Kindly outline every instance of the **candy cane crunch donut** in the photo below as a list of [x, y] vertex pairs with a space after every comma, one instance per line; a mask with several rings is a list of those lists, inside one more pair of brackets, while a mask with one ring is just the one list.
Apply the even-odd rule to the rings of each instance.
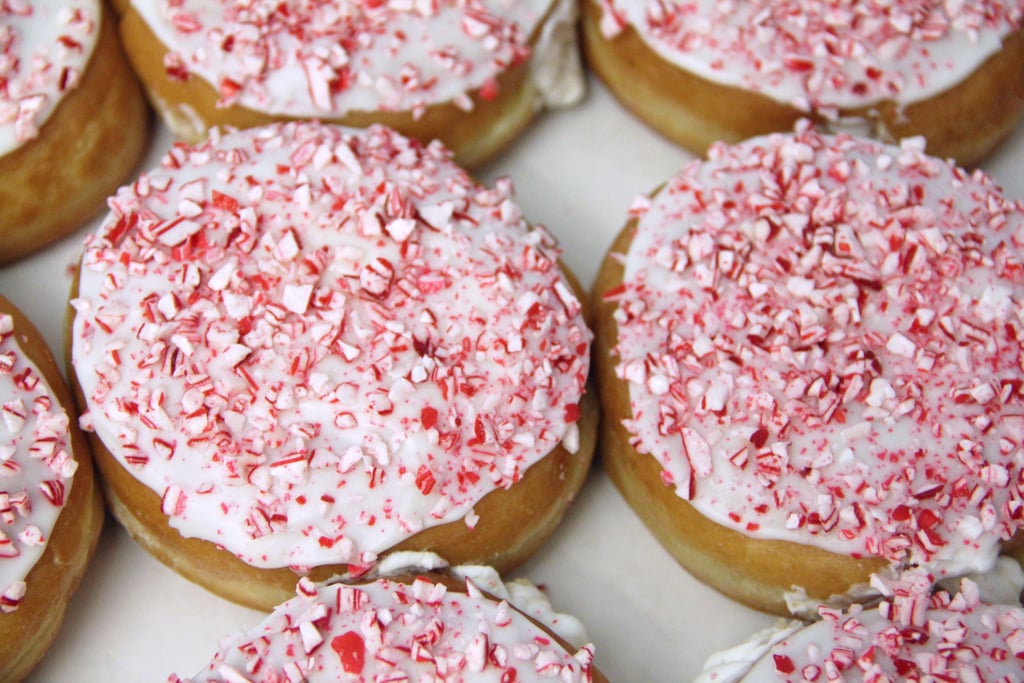
[[1020, 0], [984, 0], [969, 3], [934, 0], [758, 0], [739, 2], [652, 0], [587, 0], [584, 4], [584, 42], [589, 62], [625, 106], [666, 136], [702, 156], [713, 141], [737, 142], [757, 135], [790, 130], [798, 118], [812, 116], [821, 124], [891, 142], [917, 135], [926, 136], [929, 154], [968, 164], [977, 162], [1015, 129], [1024, 111], [1024, 3]]
[[323, 0], [258, 0], [254, 2], [134, 0], [123, 18], [122, 35], [129, 55], [158, 109], [178, 137], [196, 143], [211, 125], [250, 127], [290, 118], [315, 118], [358, 127], [380, 122], [424, 142], [441, 138], [462, 165], [477, 165], [497, 152], [523, 129], [543, 105], [567, 106], [582, 97], [583, 87], [575, 30], [576, 4], [570, 0], [465, 0], [386, 0], [330, 2]]
[[147, 118], [145, 101], [123, 56], [113, 26], [101, 16], [101, 4], [95, 0], [5, 0], [0, 3], [0, 179], [0, 264], [20, 258], [71, 232], [103, 207], [103, 200], [126, 177], [141, 156], [146, 138]]
[[785, 613], [804, 593], [816, 602], [843, 595], [876, 572], [923, 565], [939, 578], [989, 570], [1005, 542], [1019, 545], [1024, 506], [1024, 399], [1021, 379], [1024, 320], [1024, 204], [1008, 200], [982, 172], [972, 174], [921, 153], [920, 139], [898, 148], [844, 135], [824, 136], [803, 124], [797, 133], [758, 138], [735, 146], [714, 145], [706, 162], [692, 162], [651, 197], [640, 199], [597, 277], [596, 351], [600, 392], [605, 415], [601, 452], [607, 471], [640, 515], [682, 564], [717, 589], [760, 609]]
[[96, 545], [104, 517], [100, 491], [93, 478], [86, 439], [77, 428], [71, 397], [45, 342], [29, 321], [6, 299], [0, 296], [0, 491], [0, 681], [21, 681], [43, 656], [60, 628], [70, 597], [77, 588]]
[[195, 677], [184, 679], [171, 675], [168, 683], [304, 681], [311, 683], [346, 680], [515, 681], [607, 681], [593, 665], [594, 645], [575, 639], [586, 634], [576, 619], [555, 612], [545, 596], [532, 585], [519, 582], [504, 583], [489, 567], [457, 567], [445, 570], [385, 576], [351, 585], [338, 582], [317, 585], [305, 578], [300, 580], [293, 598], [279, 606], [259, 626], [227, 639], [207, 667]]
[[874, 608], [855, 606], [845, 613], [823, 607], [820, 621], [809, 626], [795, 623], [759, 634], [747, 643], [712, 656], [695, 683], [763, 683], [798, 680], [889, 681], [974, 681], [978, 683], [1007, 683], [1020, 680], [1024, 650], [1024, 609], [1019, 605], [985, 603], [974, 583], [965, 579], [958, 592], [932, 591], [929, 576], [911, 575], [889, 585], [876, 577], [876, 586], [886, 598]]
[[440, 145], [425, 146], [382, 127], [358, 130], [298, 122], [216, 136], [196, 147], [175, 146], [157, 168], [111, 198], [112, 213], [89, 241], [80, 267], [70, 355], [115, 513], [144, 545], [179, 572], [236, 601], [270, 608], [292, 592], [296, 576], [319, 566], [323, 576], [366, 567], [392, 547], [434, 550], [454, 563], [481, 562], [506, 570], [528, 557], [550, 533], [584, 479], [594, 447], [596, 406], [581, 400], [588, 370], [590, 333], [547, 231], [527, 226], [511, 198], [507, 181], [490, 190], [473, 182]]

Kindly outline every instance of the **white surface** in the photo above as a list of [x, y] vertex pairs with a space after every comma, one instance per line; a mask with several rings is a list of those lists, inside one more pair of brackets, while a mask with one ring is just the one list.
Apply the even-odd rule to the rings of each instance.
[[[597, 664], [614, 683], [662, 683], [691, 681], [710, 653], [736, 643], [774, 622], [774, 617], [751, 611], [702, 586], [685, 572], [656, 543], [598, 467], [549, 544], [518, 573], [545, 587], [556, 608], [580, 616], [597, 648]], [[192, 675], [208, 660], [219, 637], [257, 623], [261, 614], [228, 603], [183, 580], [142, 552], [112, 520], [106, 527], [98, 551], [81, 588], [71, 604], [63, 630], [44, 661], [29, 679], [31, 683], [165, 681], [168, 674]], [[520, 205], [531, 221], [543, 223], [563, 242], [564, 259], [588, 286], [604, 253], [635, 195], [651, 190], [675, 172], [690, 157], [647, 130], [617, 105], [601, 86], [592, 82], [588, 99], [576, 109], [545, 114], [511, 150], [479, 174], [486, 182], [505, 174], [514, 180]], [[68, 284], [86, 229], [26, 261], [0, 268], [0, 290], [36, 322], [54, 350], [59, 352]], [[1024, 197], [1024, 126], [985, 166], [1014, 198]], [[161, 131], [144, 166], [151, 167], [170, 139]]]

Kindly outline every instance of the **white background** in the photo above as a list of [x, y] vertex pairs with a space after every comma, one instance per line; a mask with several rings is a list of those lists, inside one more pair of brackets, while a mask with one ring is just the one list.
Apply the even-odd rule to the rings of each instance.
[[[598, 667], [615, 683], [662, 683], [691, 681], [708, 655], [774, 623], [774, 618], [742, 607], [696, 582], [660, 548], [597, 466], [551, 542], [517, 573], [545, 587], [557, 608], [582, 618], [596, 647]], [[165, 681], [169, 674], [193, 675], [209, 660], [219, 639], [228, 633], [255, 625], [263, 615], [228, 603], [183, 580], [141, 551], [113, 521], [109, 519], [93, 562], [70, 607], [63, 629], [44, 661], [29, 679], [32, 683]], [[529, 220], [545, 224], [564, 246], [564, 260], [588, 286], [633, 197], [655, 188], [691, 157], [649, 131], [622, 109], [600, 84], [592, 81], [587, 99], [577, 108], [544, 114], [511, 149], [478, 174], [487, 183], [504, 174], [513, 178], [519, 202]], [[37, 324], [56, 353], [61, 349], [62, 322], [71, 270], [80, 254], [82, 237], [96, 222], [33, 258], [0, 269], [0, 292], [15, 302]], [[984, 166], [1014, 199], [1024, 197], [1024, 125]], [[144, 168], [152, 167], [171, 140], [165, 131], [158, 130]]]

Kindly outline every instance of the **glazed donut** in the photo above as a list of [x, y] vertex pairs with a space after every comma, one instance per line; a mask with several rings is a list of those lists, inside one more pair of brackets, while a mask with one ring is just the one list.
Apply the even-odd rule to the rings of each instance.
[[853, 597], [872, 573], [926, 566], [939, 578], [989, 569], [1004, 545], [1019, 546], [1024, 497], [1021, 344], [1024, 333], [1024, 204], [1006, 199], [992, 180], [923, 154], [921, 139], [896, 147], [845, 135], [821, 135], [804, 123], [795, 133], [759, 137], [735, 146], [713, 145], [706, 162], [693, 161], [651, 197], [641, 197], [601, 267], [594, 288], [595, 362], [603, 410], [601, 457], [608, 474], [647, 525], [683, 566], [712, 587], [757, 609], [785, 614], [803, 604]]
[[193, 143], [203, 139], [211, 126], [251, 127], [289, 119], [317, 119], [357, 128], [380, 123], [426, 143], [440, 138], [463, 166], [477, 166], [494, 155], [523, 130], [543, 105], [568, 106], [582, 97], [583, 85], [576, 39], [576, 4], [571, 0], [522, 0], [511, 3], [477, 0], [456, 3], [449, 0], [359, 2], [328, 2], [321, 0], [257, 1], [244, 6], [224, 0], [168, 3], [157, 0], [132, 0], [120, 26], [126, 50], [157, 109], [177, 137]]
[[939, 0], [881, 2], [802, 0], [719, 3], [708, 0], [686, 3], [669, 0], [585, 0], [584, 5], [584, 46], [589, 63], [623, 104], [660, 133], [701, 156], [715, 140], [733, 143], [758, 135], [791, 130], [798, 119], [812, 116], [821, 126], [892, 142], [922, 134], [931, 155], [976, 164], [1014, 130], [1024, 111], [1024, 4], [1019, 0], [984, 0], [974, 3], [950, 3]]
[[131, 172], [143, 152], [147, 136], [147, 106], [122, 52], [113, 26], [104, 16], [98, 0], [24, 0], [17, 2], [0, 2], [0, 129], [0, 205], [0, 264], [16, 260], [70, 233], [103, 207], [104, 200]]
[[596, 400], [584, 394], [591, 336], [550, 234], [527, 225], [513, 202], [507, 181], [490, 190], [475, 183], [438, 143], [426, 146], [383, 127], [352, 129], [295, 121], [218, 136], [196, 147], [175, 146], [157, 168], [111, 198], [111, 213], [86, 247], [75, 296], [71, 356], [97, 458], [115, 514], [142, 545], [185, 576], [234, 601], [269, 609], [292, 593], [297, 573], [321, 578], [364, 570], [389, 549], [434, 550], [453, 563], [485, 563], [506, 571], [528, 557], [552, 531], [586, 476], [596, 439]]
[[1019, 680], [1024, 649], [1024, 611], [1019, 604], [991, 604], [984, 601], [974, 583], [964, 579], [959, 592], [932, 592], [928, 576], [913, 576], [900, 581], [893, 586], [879, 585], [886, 598], [874, 608], [855, 606], [845, 613], [823, 607], [820, 621], [808, 626], [797, 622], [764, 631], [742, 645], [712, 656], [694, 683], [764, 683], [795, 680], [904, 681], [944, 680], [990, 682]]
[[[447, 571], [391, 576], [353, 585], [337, 582], [317, 585], [305, 578], [299, 580], [295, 597], [277, 607], [263, 623], [222, 643], [209, 665], [195, 677], [183, 679], [171, 674], [167, 683], [306, 681], [313, 683], [346, 680], [517, 681], [608, 681], [593, 665], [593, 645], [571, 646], [550, 622], [564, 623], [568, 617], [556, 614], [541, 593], [531, 585], [507, 586], [485, 567], [468, 567]], [[533, 607], [541, 606], [536, 618], [526, 615], [516, 600], [525, 591]]]
[[44, 340], [30, 322], [6, 299], [0, 296], [0, 471], [0, 681], [21, 681], [39, 661], [56, 637], [69, 602], [81, 580], [98, 541], [104, 517], [102, 498], [92, 472], [87, 442], [77, 426], [73, 402]]

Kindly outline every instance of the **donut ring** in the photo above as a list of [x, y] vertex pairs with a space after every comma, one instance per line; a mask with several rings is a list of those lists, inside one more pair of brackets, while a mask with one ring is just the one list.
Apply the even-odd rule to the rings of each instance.
[[591, 340], [570, 280], [564, 278], [549, 234], [524, 222], [503, 184], [494, 190], [478, 186], [438, 144], [426, 147], [379, 126], [361, 131], [314, 123], [290, 123], [233, 133], [192, 148], [180, 144], [152, 171], [111, 199], [112, 214], [87, 245], [73, 306], [71, 359], [114, 513], [144, 547], [184, 575], [239, 603], [271, 607], [290, 594], [297, 574], [319, 577], [364, 570], [391, 549], [433, 550], [453, 562], [488, 563], [505, 572], [529, 556], [552, 531], [586, 476], [596, 436], [596, 408], [584, 394]]
[[[0, 404], [3, 408], [4, 425], [0, 428], [0, 466], [6, 475], [0, 478], [0, 681], [19, 681], [26, 677], [43, 656], [56, 637], [70, 599], [77, 588], [96, 547], [104, 518], [103, 501], [92, 471], [87, 441], [77, 427], [73, 402], [47, 346], [37, 330], [12, 303], [0, 295]], [[49, 450], [48, 458], [31, 455]]]
[[519, 135], [543, 106], [567, 106], [582, 97], [583, 84], [576, 44], [576, 4], [559, 0], [527, 0], [505, 5], [475, 0], [469, 3], [323, 2], [255, 3], [247, 11], [227, 2], [190, 2], [165, 12], [157, 1], [137, 0], [123, 14], [121, 31], [126, 50], [158, 111], [178, 138], [198, 143], [212, 126], [253, 127], [291, 119], [316, 119], [361, 128], [377, 122], [425, 142], [441, 139], [462, 166], [479, 166]]
[[[0, 58], [16, 60], [22, 68], [5, 74], [9, 80], [0, 91], [0, 197], [0, 244], [0, 264], [17, 260], [70, 233], [103, 207], [104, 200], [129, 174], [142, 155], [148, 136], [148, 112], [146, 102], [124, 57], [109, 16], [101, 17], [101, 5], [93, 0], [66, 3], [32, 0], [28, 17], [9, 15], [0, 10], [11, 44], [0, 37]], [[68, 73], [64, 80], [44, 80], [39, 71], [26, 69], [31, 52], [51, 48], [54, 53], [35, 60], [49, 65], [43, 74]], [[59, 50], [60, 40], [79, 47]]]
[[[624, 105], [661, 134], [700, 156], [716, 141], [735, 143], [754, 136], [792, 130], [798, 119], [812, 117], [819, 126], [895, 142], [908, 137], [925, 136], [929, 154], [969, 165], [978, 163], [1016, 128], [1024, 111], [1024, 38], [1021, 5], [1014, 0], [991, 0], [948, 15], [944, 3], [820, 3], [815, 1], [676, 4], [643, 0], [586, 0], [583, 4], [584, 47], [589, 64]], [[889, 60], [893, 53], [907, 58]]]
[[795, 135], [772, 135], [733, 146], [713, 145], [708, 162], [693, 162], [650, 198], [641, 198], [600, 270], [594, 289], [597, 375], [604, 416], [601, 443], [603, 465], [631, 505], [681, 564], [709, 585], [757, 609], [785, 614], [809, 597], [812, 604], [845, 598], [877, 572], [926, 565], [938, 578], [991, 568], [1002, 546], [1019, 547], [1023, 473], [1019, 465], [1021, 324], [1020, 232], [1024, 212], [980, 172], [973, 175], [921, 153], [920, 141], [897, 148], [843, 135], [825, 136], [804, 125]]

